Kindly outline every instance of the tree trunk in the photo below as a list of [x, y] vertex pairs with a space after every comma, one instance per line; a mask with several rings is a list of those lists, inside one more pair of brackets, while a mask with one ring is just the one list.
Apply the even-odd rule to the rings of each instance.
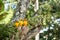
[[[12, 22], [10, 23], [13, 23], [17, 20], [26, 18], [25, 17], [27, 8], [29, 7], [30, 2], [29, 1], [31, 0], [20, 0], [20, 2], [19, 2], [15, 13], [12, 19]], [[17, 29], [18, 31], [15, 36], [19, 39], [17, 40], [29, 40], [33, 37], [38, 33], [39, 33], [40, 29], [41, 29], [41, 25], [37, 25], [37, 26], [32, 27], [34, 28], [29, 29], [27, 28], [26, 32], [24, 29], [25, 33], [24, 33], [21, 31]], [[38, 3], [36, 4], [35, 2], [36, 5], [34, 6], [38, 7], [39, 6], [35, 6], [38, 5]], [[39, 8], [35, 8], [37, 12], [38, 9]], [[38, 2], [38, 1], [39, 0], [35, 1]], [[17, 14], [17, 15], [16, 16], [16, 14]], [[12, 36], [12, 38], [13, 38], [13, 37]]]

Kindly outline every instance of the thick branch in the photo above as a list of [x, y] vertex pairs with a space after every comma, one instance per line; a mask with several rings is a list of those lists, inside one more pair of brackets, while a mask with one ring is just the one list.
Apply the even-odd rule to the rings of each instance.
[[24, 40], [28, 40], [36, 35], [41, 29], [42, 28], [41, 25], [37, 25], [39, 26], [33, 28], [29, 30], [23, 39]]

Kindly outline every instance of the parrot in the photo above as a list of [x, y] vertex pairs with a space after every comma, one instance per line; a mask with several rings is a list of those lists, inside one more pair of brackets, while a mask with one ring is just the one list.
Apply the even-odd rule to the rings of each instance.
[[17, 20], [15, 23], [16, 28], [18, 28], [19, 24]]
[[24, 19], [24, 23], [23, 21], [24, 26], [27, 26], [28, 22], [27, 24], [27, 19]]
[[22, 19], [20, 19], [19, 24], [20, 28], [21, 27], [23, 26], [23, 22]]

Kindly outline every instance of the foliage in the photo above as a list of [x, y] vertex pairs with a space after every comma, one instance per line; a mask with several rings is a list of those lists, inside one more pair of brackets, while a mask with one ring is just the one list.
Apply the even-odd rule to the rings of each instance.
[[17, 31], [15, 28], [10, 26], [8, 28], [6, 25], [2, 24], [0, 24], [0, 40], [7, 40], [8, 39], [9, 40], [10, 36], [12, 36], [13, 33], [14, 35]]

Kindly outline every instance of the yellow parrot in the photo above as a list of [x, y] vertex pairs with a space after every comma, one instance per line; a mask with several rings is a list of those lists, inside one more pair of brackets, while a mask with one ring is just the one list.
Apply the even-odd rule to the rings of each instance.
[[16, 28], [18, 28], [19, 24], [19, 22], [17, 20], [15, 23]]
[[19, 26], [22, 27], [23, 25], [23, 23], [22, 18], [19, 22]]
[[26, 18], [25, 20], [24, 18], [24, 23], [23, 21], [24, 26], [27, 26], [28, 23]]

